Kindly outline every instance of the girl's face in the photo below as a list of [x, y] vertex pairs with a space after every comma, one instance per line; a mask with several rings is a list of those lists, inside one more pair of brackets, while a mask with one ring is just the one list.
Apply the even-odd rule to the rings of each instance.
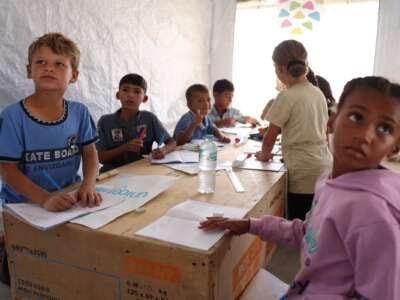
[[399, 151], [400, 137], [400, 100], [392, 97], [386, 96], [375, 90], [371, 89], [356, 89], [348, 95], [343, 104], [335, 116], [333, 114], [328, 122], [328, 131], [333, 134], [331, 144], [334, 158], [332, 176], [336, 177], [344, 174], [350, 172], [368, 169], [375, 169], [386, 155], [395, 153]]

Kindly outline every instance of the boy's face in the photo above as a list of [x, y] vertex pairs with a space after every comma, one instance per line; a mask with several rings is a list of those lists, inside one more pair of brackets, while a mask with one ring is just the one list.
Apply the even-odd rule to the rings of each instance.
[[386, 156], [398, 152], [400, 140], [400, 100], [392, 97], [385, 96], [377, 91], [371, 89], [353, 90], [348, 96], [336, 115], [331, 116], [328, 125], [328, 130], [333, 134], [331, 147], [333, 151], [334, 162], [333, 163], [333, 176], [335, 177], [353, 171], [377, 168], [382, 159]]
[[147, 101], [147, 97], [142, 87], [133, 84], [125, 83], [120, 86], [119, 90], [116, 95], [117, 99], [119, 99], [121, 103], [122, 109], [127, 110], [131, 110], [136, 111], [138, 110], [141, 103]]
[[214, 98], [216, 107], [222, 110], [224, 110], [228, 108], [232, 101], [233, 96], [234, 94], [234, 92], [226, 90], [224, 92], [220, 93], [213, 93]]
[[191, 96], [190, 101], [188, 101], [188, 106], [190, 110], [194, 113], [198, 113], [199, 112], [204, 116], [208, 114], [210, 109], [210, 97], [208, 92], [193, 92]]
[[36, 90], [59, 91], [64, 92], [70, 83], [74, 83], [77, 79], [79, 74], [78, 70], [73, 70], [71, 66], [71, 59], [69, 56], [54, 53], [49, 47], [44, 46], [39, 48], [32, 56], [32, 61], [27, 66], [27, 72], [28, 78], [32, 79], [34, 82]]

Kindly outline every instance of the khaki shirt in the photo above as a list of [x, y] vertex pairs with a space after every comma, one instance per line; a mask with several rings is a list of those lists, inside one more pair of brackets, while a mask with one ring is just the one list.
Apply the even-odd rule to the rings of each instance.
[[285, 164], [288, 170], [289, 180], [289, 192], [293, 193], [308, 194], [314, 194], [314, 186], [317, 179], [323, 172], [330, 170], [332, 157], [328, 149], [326, 132], [328, 117], [328, 113], [326, 101], [321, 91], [310, 83], [306, 82], [304, 83], [299, 83], [279, 93], [276, 99], [267, 114], [266, 119], [271, 123], [281, 128], [282, 132], [282, 151]]

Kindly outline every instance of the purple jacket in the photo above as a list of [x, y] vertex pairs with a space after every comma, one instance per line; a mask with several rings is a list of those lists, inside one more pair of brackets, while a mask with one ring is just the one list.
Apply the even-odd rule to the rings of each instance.
[[289, 221], [275, 216], [265, 216], [261, 219], [251, 219], [250, 232], [260, 236], [263, 240], [278, 244], [290, 245], [301, 249], [301, 268], [287, 294], [287, 299], [307, 299], [320, 300], [347, 299], [396, 300], [400, 299], [400, 175], [386, 169], [375, 169], [348, 173], [333, 179], [325, 175], [318, 180], [312, 209], [306, 221], [297, 220]]

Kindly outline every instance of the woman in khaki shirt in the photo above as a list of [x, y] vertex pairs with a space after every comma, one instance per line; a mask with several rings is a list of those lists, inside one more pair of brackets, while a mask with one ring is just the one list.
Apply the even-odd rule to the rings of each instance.
[[314, 192], [314, 186], [317, 179], [323, 172], [329, 170], [331, 163], [331, 158], [326, 139], [326, 128], [328, 117], [328, 112], [325, 98], [321, 91], [307, 80], [306, 75], [308, 70], [306, 49], [300, 42], [293, 40], [287, 40], [279, 44], [274, 50], [272, 58], [274, 62], [277, 77], [287, 88], [278, 95], [266, 116], [266, 120], [270, 123], [267, 131], [263, 139], [262, 150], [256, 154], [257, 160], [268, 161], [272, 156], [271, 152], [276, 139], [281, 130], [282, 136], [282, 151], [285, 164], [288, 170], [288, 219], [296, 218], [305, 219], [305, 214], [310, 210]]

